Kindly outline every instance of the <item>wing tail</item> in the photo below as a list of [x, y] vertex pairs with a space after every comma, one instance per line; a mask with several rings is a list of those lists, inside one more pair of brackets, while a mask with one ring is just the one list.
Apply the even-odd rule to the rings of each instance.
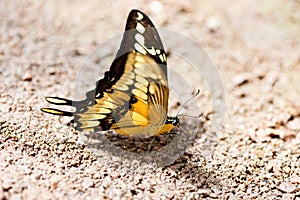
[[43, 112], [55, 115], [71, 116], [73, 116], [73, 113], [71, 112], [63, 111], [58, 109], [50, 108], [41, 108], [41, 112], [42, 110]]
[[[57, 97], [46, 97], [46, 101], [52, 104], [58, 105], [62, 105], [73, 106], [73, 101], [72, 101], [68, 99]], [[41, 112], [42, 110], [43, 112], [55, 115], [72, 116], [73, 116], [73, 112], [63, 111], [58, 109], [52, 108], [41, 108]]]
[[74, 102], [68, 99], [57, 97], [46, 97], [46, 101], [52, 104], [59, 105], [65, 105], [72, 106], [73, 103]]

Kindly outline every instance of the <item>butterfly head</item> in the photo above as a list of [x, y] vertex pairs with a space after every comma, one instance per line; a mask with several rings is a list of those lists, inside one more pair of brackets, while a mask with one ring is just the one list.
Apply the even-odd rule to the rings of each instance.
[[174, 126], [178, 126], [180, 122], [178, 117], [177, 116], [175, 117], [167, 117], [166, 124], [172, 124]]

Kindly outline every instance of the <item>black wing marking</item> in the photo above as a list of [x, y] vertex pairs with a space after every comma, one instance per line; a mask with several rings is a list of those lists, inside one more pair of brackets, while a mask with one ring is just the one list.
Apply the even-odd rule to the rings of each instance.
[[147, 15], [142, 12], [138, 10], [132, 10], [129, 14], [127, 21], [120, 48], [117, 54], [117, 58], [122, 55], [128, 52], [136, 51], [142, 54], [147, 55], [151, 57], [159, 64], [163, 71], [166, 78], [167, 78], [167, 63], [166, 54], [161, 40], [157, 30], [152, 22]]

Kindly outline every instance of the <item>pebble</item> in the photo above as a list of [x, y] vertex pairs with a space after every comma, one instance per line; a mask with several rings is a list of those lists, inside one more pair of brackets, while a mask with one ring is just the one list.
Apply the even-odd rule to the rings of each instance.
[[55, 190], [58, 186], [59, 182], [61, 181], [62, 177], [58, 175], [53, 175], [50, 180], [51, 188], [51, 189]]
[[200, 189], [196, 191], [198, 192], [197, 193], [201, 195], [209, 195], [212, 193], [207, 189]]
[[5, 196], [3, 187], [2, 187], [0, 183], [0, 199], [2, 200], [6, 199]]
[[290, 178], [290, 182], [293, 183], [300, 184], [300, 176], [295, 176]]
[[287, 193], [291, 193], [295, 191], [297, 188], [297, 186], [289, 182], [285, 182], [281, 183], [278, 187], [278, 189], [282, 191]]
[[299, 131], [300, 131], [300, 117], [298, 117], [294, 119], [293, 120], [288, 122], [287, 125], [288, 128], [292, 130]]
[[94, 184], [94, 183], [90, 177], [85, 177], [83, 180], [82, 184], [84, 189], [86, 190], [88, 188], [93, 186]]
[[28, 82], [32, 81], [33, 76], [32, 75], [31, 73], [25, 73], [22, 78], [23, 81], [30, 81]]
[[233, 78], [232, 83], [235, 87], [237, 86], [241, 86], [248, 83], [251, 78], [249, 74], [245, 74], [241, 75], [238, 75]]
[[209, 31], [213, 33], [214, 32], [215, 32], [219, 29], [220, 25], [220, 19], [219, 21], [218, 17], [214, 16], [209, 17], [206, 21], [205, 24], [209, 30]]

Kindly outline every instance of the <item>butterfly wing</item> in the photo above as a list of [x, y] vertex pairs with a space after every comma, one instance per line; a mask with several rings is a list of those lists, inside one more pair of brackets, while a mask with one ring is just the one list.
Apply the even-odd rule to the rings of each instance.
[[[125, 113], [112, 127], [114, 129], [120, 134], [125, 135], [148, 135], [148, 136], [160, 134], [160, 130], [165, 123], [168, 103], [168, 83], [161, 68], [151, 57], [136, 53], [129, 53], [128, 62], [132, 61], [131, 65], [134, 70], [124, 74], [129, 74], [134, 77], [132, 80], [132, 85], [128, 86], [133, 89], [127, 92], [131, 96], [128, 107], [124, 107], [127, 109]], [[122, 88], [123, 81], [116, 84], [116, 88]]]
[[78, 130], [88, 129], [93, 130], [104, 130], [115, 129], [119, 134], [128, 135], [153, 135], [157, 134], [165, 122], [168, 104], [168, 96], [169, 92], [167, 78], [166, 57], [161, 40], [153, 24], [147, 16], [138, 10], [132, 10], [129, 15], [120, 48], [118, 51], [109, 71], [105, 72], [104, 77], [96, 83], [96, 88], [86, 93], [86, 99], [81, 101], [71, 101], [63, 98], [53, 97], [46, 98], [48, 102], [58, 105], [68, 105], [76, 108], [75, 112], [67, 112], [56, 109], [48, 108], [43, 108], [42, 111], [53, 114], [70, 116], [74, 115], [74, 121]]
[[167, 76], [167, 61], [166, 56], [162, 42], [158, 33], [154, 25], [149, 18], [145, 14], [138, 10], [132, 10], [129, 14], [126, 25], [125, 30], [121, 44], [117, 54], [117, 58], [129, 52], [135, 51], [148, 56], [152, 57], [155, 61], [155, 62], [159, 64], [163, 71], [166, 78]]

